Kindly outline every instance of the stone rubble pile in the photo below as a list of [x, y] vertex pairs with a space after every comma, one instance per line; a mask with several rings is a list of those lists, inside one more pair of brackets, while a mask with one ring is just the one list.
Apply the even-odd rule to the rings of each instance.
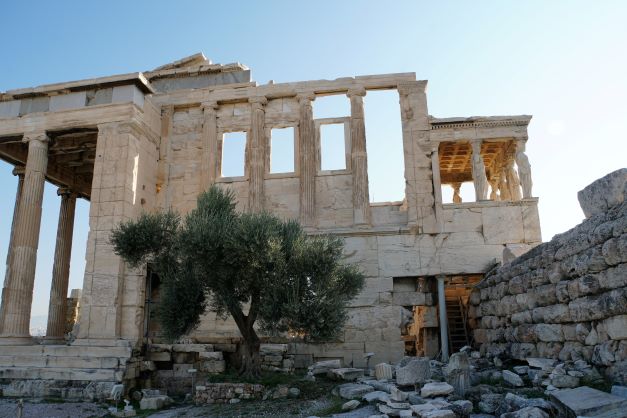
[[[363, 416], [356, 413], [363, 411], [365, 417], [405, 417], [416, 416], [426, 418], [539, 418], [581, 416], [598, 416], [592, 409], [596, 408], [604, 413], [603, 417], [619, 417], [627, 407], [627, 387], [614, 386], [611, 394], [580, 385], [598, 385], [604, 380], [595, 367], [581, 360], [562, 362], [550, 359], [529, 357], [526, 364], [512, 365], [510, 361], [480, 356], [478, 352], [466, 348], [461, 352], [453, 354], [447, 364], [425, 358], [406, 357], [394, 365], [382, 363], [375, 366], [371, 377], [365, 376], [336, 387], [332, 393], [346, 400], [342, 407], [343, 412], [358, 409], [351, 416]], [[328, 363], [312, 365], [312, 370], [321, 369], [334, 365]], [[581, 391], [585, 396], [575, 396], [569, 391]], [[369, 415], [373, 405], [380, 415]], [[586, 415], [578, 414], [586, 410]]]

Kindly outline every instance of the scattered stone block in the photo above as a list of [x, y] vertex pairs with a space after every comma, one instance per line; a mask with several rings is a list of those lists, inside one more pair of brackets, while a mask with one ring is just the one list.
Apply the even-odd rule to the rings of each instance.
[[526, 358], [526, 360], [530, 367], [535, 368], [541, 369], [547, 371], [551, 371], [557, 363], [557, 360], [544, 358], [533, 358], [529, 357], [531, 358]]
[[363, 377], [364, 373], [363, 369], [351, 368], [340, 368], [336, 369], [332, 369], [327, 372], [327, 377], [336, 380], [351, 381], [355, 381], [360, 378]]
[[586, 386], [583, 386], [579, 388], [558, 390], [551, 393], [551, 397], [562, 410], [563, 415], [572, 414], [576, 416], [593, 416], [605, 412], [616, 410], [625, 410], [627, 407], [627, 400], [621, 397], [606, 393]]
[[408, 397], [407, 393], [402, 391], [396, 387], [392, 387], [390, 393], [390, 400], [402, 402], [406, 401]]
[[160, 395], [160, 396], [143, 397], [140, 401], [140, 410], [150, 409], [154, 409], [154, 410], [163, 408], [167, 404], [169, 400], [167, 396]]
[[456, 414], [451, 410], [445, 409], [443, 410], [438, 410], [428, 411], [422, 414], [421, 417], [424, 418], [456, 418]]
[[345, 399], [358, 399], [362, 397], [366, 394], [375, 390], [371, 385], [352, 383], [348, 383], [338, 386], [338, 392], [339, 396]]
[[507, 370], [503, 370], [502, 373], [504, 381], [508, 384], [514, 387], [523, 387], [524, 383], [521, 377], [517, 374], [511, 371]]
[[536, 407], [526, 407], [514, 412], [505, 413], [500, 416], [500, 418], [550, 418], [549, 414], [542, 410]]
[[360, 402], [357, 400], [350, 400], [342, 405], [342, 411], [347, 411], [355, 409], [360, 405]]
[[312, 375], [326, 374], [329, 370], [333, 369], [337, 369], [341, 368], [341, 363], [339, 359], [329, 360], [317, 362], [307, 368]]
[[397, 385], [402, 386], [421, 384], [430, 379], [431, 373], [430, 360], [427, 358], [417, 358], [411, 360], [406, 366], [397, 368], [396, 373], [396, 381]]
[[513, 369], [517, 374], [522, 375], [528, 374], [529, 368], [528, 366], [514, 366]]
[[454, 388], [450, 384], [443, 382], [431, 382], [425, 384], [422, 388], [420, 394], [421, 397], [425, 398], [439, 396], [445, 396], [450, 394], [454, 392]]
[[465, 400], [458, 400], [451, 403], [451, 409], [459, 415], [465, 416], [469, 415], [472, 411], [473, 409], [473, 405], [471, 401]]
[[378, 380], [391, 380], [393, 377], [393, 369], [391, 365], [386, 363], [380, 363], [375, 366], [375, 378]]
[[580, 380], [578, 377], [572, 376], [568, 375], [557, 375], [551, 378], [551, 384], [557, 388], [574, 388], [579, 386]]
[[372, 392], [366, 393], [362, 398], [365, 402], [372, 403], [370, 402], [377, 401], [382, 403], [386, 403], [390, 401], [390, 397], [389, 394], [383, 391], [374, 391]]

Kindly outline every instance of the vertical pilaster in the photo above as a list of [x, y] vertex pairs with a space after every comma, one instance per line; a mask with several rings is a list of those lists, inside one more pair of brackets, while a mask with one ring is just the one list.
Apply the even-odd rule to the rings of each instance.
[[350, 124], [351, 134], [351, 166], [353, 177], [353, 203], [354, 225], [368, 225], [370, 220], [369, 209], [368, 174], [367, 169], [366, 142], [363, 99], [367, 91], [363, 88], [353, 89], [348, 91], [347, 95], [350, 100], [351, 108], [351, 120]]
[[161, 132], [159, 146], [159, 151], [157, 169], [157, 185], [156, 189], [157, 195], [157, 207], [164, 209], [170, 208], [171, 202], [171, 193], [169, 185], [170, 143], [174, 110], [173, 105], [163, 107], [161, 115]]
[[76, 194], [67, 188], [59, 188], [57, 192], [61, 199], [52, 277], [46, 337], [47, 342], [64, 342], [64, 337], [67, 312], [67, 296], [71, 255], [73, 231], [76, 201]]
[[201, 191], [206, 191], [211, 185], [215, 183], [217, 172], [218, 147], [217, 126], [217, 112], [218, 106], [217, 102], [206, 102], [202, 104], [203, 114], [203, 122], [202, 139], [203, 145], [201, 171]]
[[265, 156], [266, 143], [265, 136], [265, 105], [268, 101], [264, 96], [249, 98], [251, 105], [251, 122], [249, 152], [247, 153], [248, 159], [247, 163], [249, 176], [249, 212], [259, 212], [263, 210], [264, 202], [264, 196]]
[[439, 229], [436, 219], [432, 172], [432, 162], [431, 158], [432, 148], [430, 140], [430, 124], [428, 118], [426, 95], [426, 81], [400, 82], [397, 87], [398, 91], [402, 126], [405, 174], [405, 197], [407, 202], [408, 220], [408, 226], [417, 231], [425, 233], [438, 233]]
[[23, 185], [15, 228], [10, 259], [9, 276], [5, 278], [3, 307], [4, 317], [4, 324], [0, 340], [0, 344], [32, 344], [32, 340], [29, 330], [37, 253], [41, 220], [43, 194], [48, 158], [48, 145], [49, 139], [44, 132], [30, 134], [24, 134], [24, 140], [28, 145], [28, 152]]
[[[15, 201], [14, 205], [14, 209], [7, 253], [7, 257], [5, 274], [4, 278], [8, 278], [10, 275], [10, 269], [12, 252], [17, 218], [24, 180], [25, 167], [21, 166], [17, 166], [13, 169], [12, 173], [18, 177], [18, 182]], [[2, 293], [2, 297], [0, 305], [0, 335], [2, 332], [4, 321], [4, 309], [6, 308], [4, 287]]]
[[298, 95], [300, 110], [299, 135], [300, 145], [299, 143], [300, 158], [299, 162], [300, 172], [300, 218], [301, 224], [306, 227], [311, 227], [315, 226], [315, 178], [317, 166], [315, 135], [315, 129], [313, 117], [312, 101], [315, 100], [315, 95], [312, 93]]
[[486, 200], [488, 191], [488, 181], [487, 179], [484, 161], [481, 155], [481, 148], [482, 140], [476, 140], [471, 142], [472, 154], [472, 173], [476, 197], [476, 201]]

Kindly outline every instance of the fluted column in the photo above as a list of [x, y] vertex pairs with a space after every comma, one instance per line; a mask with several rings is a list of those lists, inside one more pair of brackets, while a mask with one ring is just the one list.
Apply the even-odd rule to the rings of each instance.
[[300, 205], [300, 219], [302, 226], [311, 227], [315, 226], [315, 177], [317, 168], [317, 164], [315, 136], [315, 129], [313, 117], [312, 101], [316, 99], [314, 93], [297, 94], [300, 110], [299, 135], [299, 145]]
[[266, 148], [265, 139], [265, 109], [264, 107], [268, 100], [264, 96], [249, 98], [251, 105], [251, 121], [250, 140], [248, 156], [249, 190], [249, 208], [250, 212], [259, 212], [263, 210], [264, 198], [263, 190], [265, 171], [265, 157], [264, 153]]
[[33, 344], [29, 329], [37, 253], [41, 220], [43, 194], [48, 158], [48, 144], [49, 140], [45, 133], [24, 135], [24, 140], [28, 145], [28, 152], [23, 185], [15, 228], [12, 254], [10, 258], [9, 276], [5, 278], [4, 291], [4, 324], [0, 340], [0, 344]]
[[349, 90], [347, 94], [350, 100], [351, 106], [351, 168], [353, 175], [353, 199], [354, 221], [354, 225], [364, 225], [369, 223], [369, 200], [366, 143], [363, 98], [366, 94], [366, 90], [362, 88]]
[[59, 188], [57, 194], [61, 196], [61, 200], [53, 269], [46, 337], [47, 342], [58, 342], [62, 343], [64, 339], [67, 310], [67, 296], [70, 264], [72, 243], [74, 219], [76, 202], [76, 194], [67, 188]]
[[481, 149], [481, 141], [471, 141], [472, 153], [472, 173], [475, 189], [476, 201], [487, 200], [488, 182], [486, 175], [485, 165], [482, 157], [480, 153]]
[[[19, 205], [23, 188], [25, 168], [22, 166], [16, 166], [13, 170], [12, 174], [18, 176], [18, 182], [15, 202], [9, 241], [6, 264], [5, 277], [6, 279], [10, 275], [9, 271], [13, 245], [15, 232], [16, 221], [19, 209]], [[4, 321], [4, 309], [6, 308], [5, 299], [5, 293], [3, 288], [0, 306], [0, 335], [2, 332]]]
[[217, 174], [218, 148], [217, 125], [217, 112], [218, 106], [217, 102], [204, 102], [202, 106], [204, 116], [203, 125], [203, 155], [201, 167], [201, 191], [206, 191], [215, 181]]

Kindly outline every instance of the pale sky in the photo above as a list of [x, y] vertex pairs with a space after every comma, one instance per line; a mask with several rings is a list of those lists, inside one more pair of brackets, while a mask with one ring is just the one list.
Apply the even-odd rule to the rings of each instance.
[[[309, 80], [384, 73], [415, 72], [418, 79], [427, 79], [429, 113], [436, 117], [531, 114], [527, 149], [534, 181], [533, 195], [540, 197], [539, 209], [544, 241], [574, 226], [583, 219], [575, 193], [600, 176], [627, 165], [627, 1], [451, 1], [427, 2], [333, 1], [299, 2], [288, 1], [244, 2], [157, 1], [88, 1], [22, 1], [3, 4], [0, 31], [0, 91], [49, 83], [146, 70], [200, 51], [217, 63], [242, 62], [252, 69], [253, 79], [261, 83]], [[370, 187], [376, 201], [401, 199], [403, 191], [398, 147], [392, 142], [400, 135], [398, 97], [371, 93], [365, 98], [370, 174], [374, 182]], [[47, 185], [44, 200], [44, 215], [38, 256], [33, 315], [47, 314], [59, 201], [54, 187]], [[0, 161], [0, 260], [5, 260], [17, 183], [8, 164]], [[70, 288], [82, 287], [89, 204], [78, 202], [71, 270]], [[346, 103], [318, 104], [314, 111], [339, 116]], [[5, 271], [0, 269], [0, 283]]]

